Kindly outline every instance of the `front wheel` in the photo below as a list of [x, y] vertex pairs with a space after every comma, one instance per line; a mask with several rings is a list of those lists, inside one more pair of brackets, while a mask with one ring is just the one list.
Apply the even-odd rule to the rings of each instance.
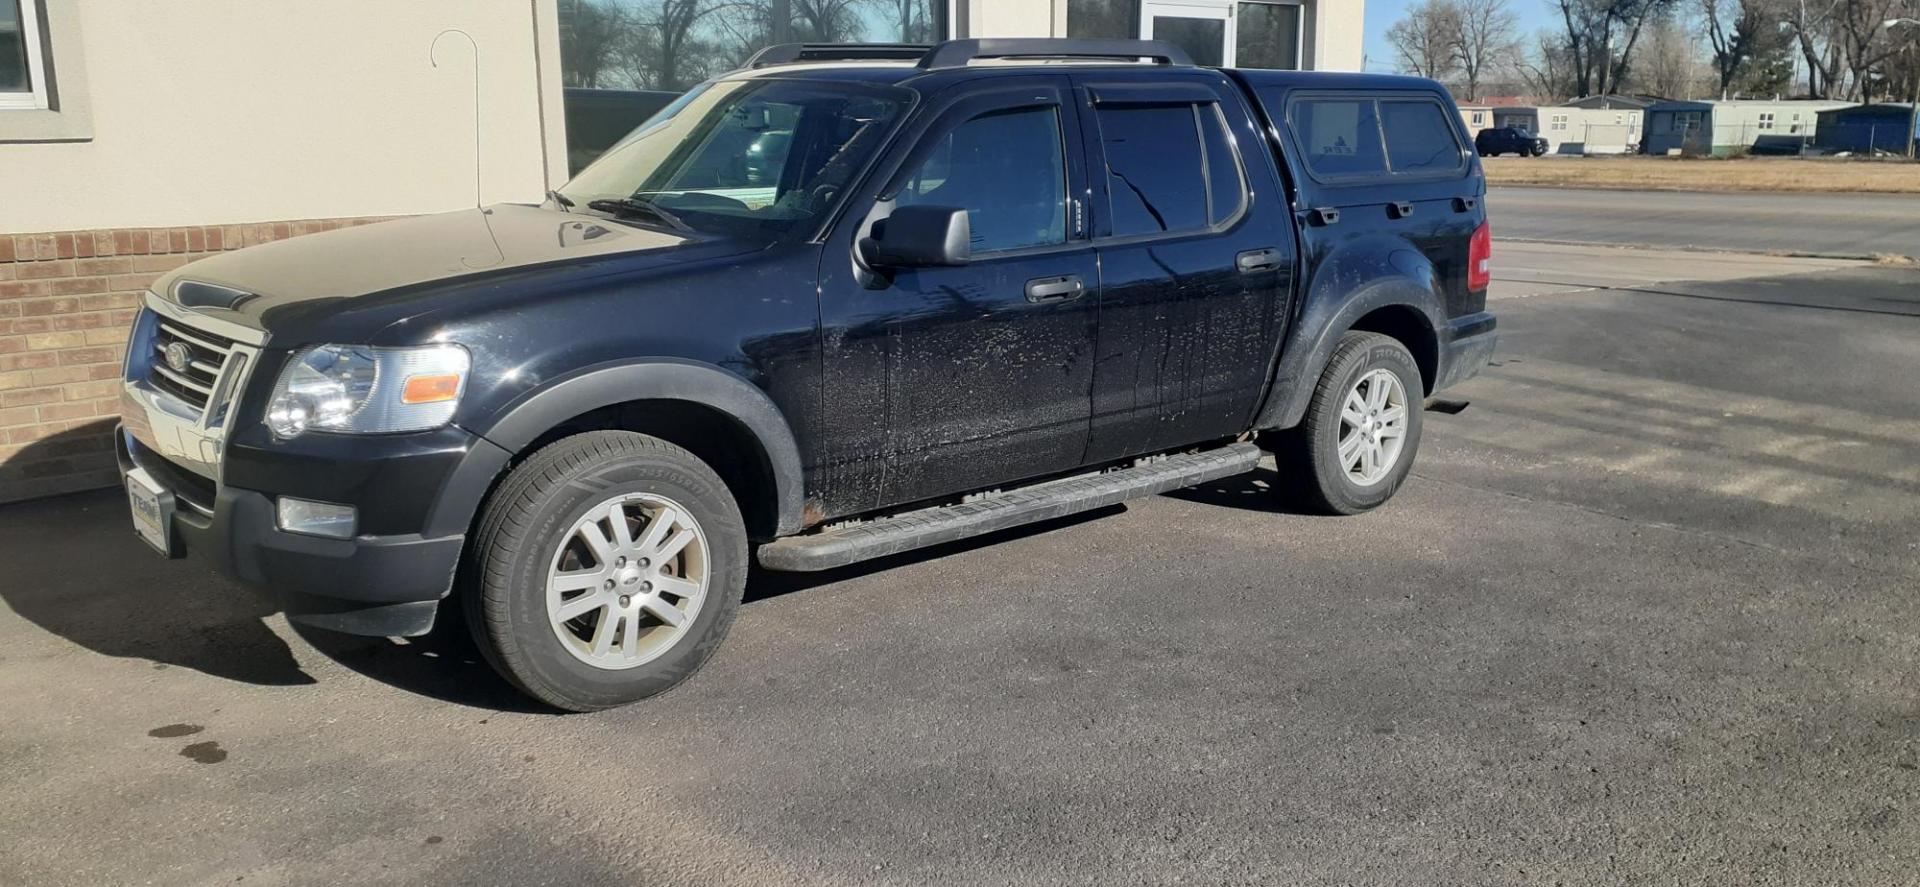
[[562, 710], [590, 711], [622, 705], [666, 691], [693, 675], [722, 643], [741, 598], [748, 568], [747, 538], [738, 508], [724, 482], [704, 463], [685, 450], [660, 439], [630, 432], [596, 431], [568, 437], [543, 448], [512, 471], [489, 500], [469, 551], [463, 578], [469, 624], [482, 651], [496, 670], [529, 696]]
[[1350, 515], [1372, 510], [1390, 499], [1409, 473], [1420, 441], [1423, 395], [1422, 377], [1415, 359], [1398, 340], [1376, 333], [1353, 331], [1342, 336], [1315, 389], [1306, 414], [1299, 426], [1262, 439], [1274, 453], [1279, 473], [1278, 492], [1292, 504], [1318, 513]]

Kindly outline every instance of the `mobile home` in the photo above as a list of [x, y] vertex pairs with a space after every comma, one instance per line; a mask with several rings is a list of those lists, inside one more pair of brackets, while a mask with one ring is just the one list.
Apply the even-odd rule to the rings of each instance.
[[1569, 106], [1495, 108], [1493, 126], [1520, 128], [1547, 139], [1549, 154], [1624, 154], [1637, 149], [1642, 133], [1642, 112], [1635, 109], [1593, 109]]
[[1726, 155], [1745, 153], [1798, 153], [1814, 140], [1820, 112], [1849, 106], [1848, 102], [1820, 100], [1726, 100], [1718, 101], [1674, 101], [1655, 104], [1646, 110], [1645, 149], [1646, 154]]

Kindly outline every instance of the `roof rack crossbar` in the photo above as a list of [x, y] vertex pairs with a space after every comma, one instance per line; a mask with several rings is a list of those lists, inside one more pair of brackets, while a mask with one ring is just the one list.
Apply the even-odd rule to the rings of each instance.
[[769, 46], [759, 51], [748, 60], [745, 67], [757, 68], [803, 61], [920, 60], [935, 48], [926, 44], [894, 43], [854, 43], [838, 44], [816, 43], [788, 43]]
[[1112, 39], [1006, 38], [969, 38], [944, 41], [920, 58], [919, 67], [929, 69], [964, 67], [970, 62], [979, 59], [1035, 58], [1040, 59], [1146, 59], [1170, 66], [1193, 66], [1192, 58], [1181, 48], [1165, 41]]

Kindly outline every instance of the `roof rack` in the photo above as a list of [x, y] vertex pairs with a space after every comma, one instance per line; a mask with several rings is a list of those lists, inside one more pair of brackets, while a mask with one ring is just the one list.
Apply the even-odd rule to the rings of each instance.
[[839, 44], [817, 43], [788, 43], [769, 46], [759, 51], [746, 62], [745, 67], [754, 68], [805, 61], [920, 60], [934, 49], [932, 45], [900, 43], [851, 43]]
[[1145, 59], [1170, 66], [1193, 66], [1193, 61], [1184, 50], [1170, 43], [1151, 40], [1031, 38], [970, 38], [945, 41], [924, 54], [918, 65], [925, 70], [964, 67], [973, 60], [1023, 58], [1048, 59]]

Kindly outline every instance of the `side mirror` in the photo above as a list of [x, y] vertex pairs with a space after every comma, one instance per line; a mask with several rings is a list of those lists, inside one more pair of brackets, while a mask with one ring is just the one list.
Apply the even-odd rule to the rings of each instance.
[[953, 207], [915, 205], [896, 208], [888, 217], [873, 224], [871, 237], [861, 240], [862, 257], [873, 267], [882, 269], [957, 266], [968, 264], [971, 256], [971, 230], [967, 210]]

